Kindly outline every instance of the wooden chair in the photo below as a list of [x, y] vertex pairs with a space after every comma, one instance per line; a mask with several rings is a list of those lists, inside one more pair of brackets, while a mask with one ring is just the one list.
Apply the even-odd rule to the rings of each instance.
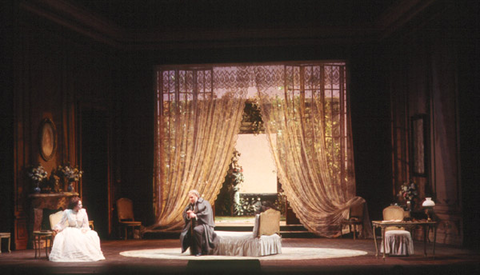
[[[365, 203], [360, 203], [362, 204], [355, 205], [351, 207], [350, 207], [349, 211], [348, 218], [341, 221], [340, 225], [340, 229], [342, 230], [344, 226], [348, 226], [349, 232], [352, 233], [352, 228], [353, 230], [353, 237], [354, 241], [356, 239], [356, 235], [359, 230], [358, 226], [363, 225], [364, 211], [364, 207]], [[343, 235], [341, 231], [341, 235], [343, 238]]]
[[132, 228], [132, 232], [136, 227], [138, 227], [140, 231], [142, 224], [140, 221], [135, 221], [134, 216], [133, 209], [133, 205], [131, 200], [127, 198], [121, 198], [116, 201], [118, 221], [119, 225], [124, 228], [124, 239], [126, 240], [128, 236], [128, 228]]
[[60, 221], [63, 215], [63, 211], [59, 211], [49, 216], [50, 230], [46, 230], [36, 231], [33, 232], [33, 238], [34, 236], [33, 242], [35, 253], [35, 259], [41, 256], [42, 243], [44, 245], [46, 257], [48, 258], [53, 242], [56, 233], [53, 231], [53, 227]]
[[35, 258], [39, 258], [41, 255], [42, 243], [44, 243], [46, 257], [48, 258], [49, 254], [49, 250], [51, 249], [53, 242], [53, 231], [47, 230], [43, 230], [41, 231], [34, 231], [33, 234], [34, 239], [33, 241], [35, 253]]
[[[392, 255], [402, 256], [406, 256], [414, 254], [414, 249], [413, 240], [410, 232], [404, 229], [403, 227], [392, 226], [385, 229], [385, 253]], [[400, 221], [404, 220], [405, 214], [404, 209], [398, 206], [387, 206], [383, 211], [383, 220], [390, 221]], [[383, 243], [381, 247], [383, 253]]]

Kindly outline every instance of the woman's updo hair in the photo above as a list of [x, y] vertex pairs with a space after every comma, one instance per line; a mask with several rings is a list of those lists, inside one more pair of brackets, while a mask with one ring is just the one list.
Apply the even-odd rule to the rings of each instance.
[[79, 201], [81, 201], [80, 197], [73, 197], [70, 201], [68, 205], [67, 209], [73, 209], [78, 205]]

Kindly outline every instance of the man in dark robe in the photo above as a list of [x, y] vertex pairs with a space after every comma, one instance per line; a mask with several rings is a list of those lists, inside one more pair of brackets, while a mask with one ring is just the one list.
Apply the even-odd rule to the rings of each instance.
[[200, 197], [199, 193], [195, 190], [189, 191], [189, 203], [183, 212], [183, 217], [185, 222], [185, 226], [180, 236], [180, 239], [182, 247], [182, 253], [186, 251], [190, 246], [190, 251], [192, 255], [198, 256], [211, 254], [214, 247], [217, 241], [217, 236], [214, 230], [215, 222], [214, 224], [213, 211], [209, 202]]

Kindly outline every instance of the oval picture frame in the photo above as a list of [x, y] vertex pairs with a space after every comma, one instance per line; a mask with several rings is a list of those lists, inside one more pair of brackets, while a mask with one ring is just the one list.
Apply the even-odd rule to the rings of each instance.
[[39, 129], [39, 142], [40, 154], [42, 158], [46, 161], [52, 159], [56, 152], [57, 146], [57, 136], [56, 129], [55, 125], [51, 119], [45, 118], [41, 123]]

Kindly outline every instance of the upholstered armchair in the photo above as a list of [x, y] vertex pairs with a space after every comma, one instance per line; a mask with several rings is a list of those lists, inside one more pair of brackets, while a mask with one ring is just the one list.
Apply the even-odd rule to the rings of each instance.
[[127, 198], [121, 198], [116, 201], [118, 221], [120, 228], [124, 228], [124, 238], [126, 241], [128, 234], [128, 228], [132, 228], [132, 231], [136, 228], [138, 227], [140, 232], [141, 230], [142, 223], [139, 221], [135, 221], [133, 209], [133, 204], [131, 200]]

